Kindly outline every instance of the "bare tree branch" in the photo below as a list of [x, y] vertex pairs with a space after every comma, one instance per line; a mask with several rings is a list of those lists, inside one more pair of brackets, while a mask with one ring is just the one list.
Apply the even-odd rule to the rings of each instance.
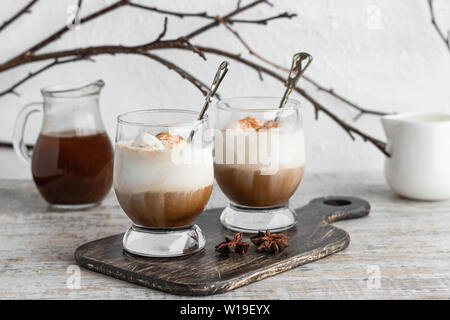
[[[23, 54], [19, 55], [0, 66], [0, 72], [31, 62], [81, 55], [88, 57], [94, 55], [124, 53], [141, 53], [152, 49], [163, 48], [169, 48], [174, 45], [177, 47], [186, 45], [195, 52], [204, 58], [203, 54], [191, 44], [188, 38], [184, 37], [174, 41], [160, 41], [165, 34], [167, 27], [167, 23], [165, 19], [163, 31], [156, 40], [146, 44], [132, 47], [120, 46], [105, 46], [82, 48], [49, 53], [41, 55], [35, 55], [34, 52], [46, 46], [57, 39], [69, 29], [64, 27], [36, 45], [32, 47]], [[109, 6], [97, 11], [86, 17], [80, 20], [80, 23], [85, 23], [129, 3], [127, 0], [121, 0]], [[226, 15], [227, 19], [258, 4], [266, 2], [263, 0], [258, 0], [246, 6], [233, 11]], [[216, 25], [209, 25], [199, 28], [203, 32], [208, 30]], [[18, 85], [14, 83], [13, 88], [32, 78], [26, 77]], [[13, 93], [14, 91], [5, 90], [0, 96], [4, 95], [8, 93]], [[51, 68], [54, 64], [46, 66], [41, 72]], [[81, 7], [81, 0], [78, 9], [78, 11]]]
[[358, 120], [359, 118], [365, 114], [367, 114], [381, 116], [389, 114], [389, 113], [377, 111], [376, 110], [368, 109], [362, 107], [353, 102], [339, 94], [334, 91], [334, 89], [330, 88], [326, 88], [322, 86], [318, 83], [309, 77], [304, 75], [301, 76], [308, 82], [315, 86], [317, 90], [325, 92], [358, 111], [359, 111], [357, 115], [354, 117], [354, 121]]
[[195, 46], [185, 39], [175, 39], [177, 40], [157, 41], [153, 41], [142, 45], [134, 46], [112, 45], [96, 46], [51, 52], [37, 55], [26, 56], [19, 60], [6, 64], [0, 66], [0, 72], [11, 69], [15, 67], [24, 65], [29, 63], [58, 58], [82, 55], [85, 56], [92, 56], [108, 54], [110, 55], [121, 54], [130, 54], [143, 52], [151, 50], [162, 49], [180, 48], [187, 49], [199, 55], [204, 59], [204, 54]]
[[167, 31], [168, 18], [166, 17], [165, 16], [164, 21], [163, 29], [162, 31], [159, 35], [155, 41], [156, 43], [156, 41], [160, 41], [165, 35]]
[[[269, 3], [265, 0], [258, 0], [253, 2], [252, 2], [242, 7], [237, 8], [228, 14], [220, 18], [223, 20], [228, 21], [229, 21], [229, 19], [235, 15], [247, 10], [262, 3]], [[216, 20], [204, 26], [197, 29], [185, 36], [185, 38], [190, 39], [206, 31], [219, 25], [220, 25], [220, 21], [218, 19], [214, 19]]]
[[267, 25], [268, 22], [274, 20], [282, 18], [286, 18], [290, 19], [296, 17], [297, 15], [298, 14], [285, 12], [271, 17], [260, 19], [252, 20], [238, 19], [234, 19], [227, 21], [232, 24], [235, 23], [247, 23], [258, 24]]
[[202, 51], [198, 49], [199, 48], [195, 46], [185, 37], [180, 37], [178, 40], [187, 45], [192, 51], [196, 53], [206, 61], [206, 58]]
[[[23, 58], [33, 56], [35, 52], [43, 48], [54, 41], [60, 38], [65, 33], [70, 30], [67, 26], [64, 26], [54, 33], [30, 48], [18, 55], [12, 58], [6, 62], [0, 65], [0, 72], [9, 69], [8, 65], [12, 65], [13, 67], [19, 63]], [[113, 4], [97, 11], [91, 14], [84, 18], [80, 19], [80, 24], [82, 24], [104, 15], [105, 14], [123, 6], [127, 4], [128, 0], [120, 0]]]
[[[7, 70], [26, 63], [59, 57], [77, 55], [77, 49], [57, 52], [36, 56], [35, 52], [51, 43], [60, 37], [70, 29], [65, 26], [56, 32], [29, 49], [6, 62], [0, 65], [0, 72]], [[180, 39], [189, 47], [202, 57], [201, 52], [195, 49], [196, 48], [189, 43], [190, 39], [218, 25], [219, 23], [216, 19], [215, 21], [206, 25], [175, 41], [170, 42], [180, 44]], [[80, 53], [84, 55], [89, 53], [89, 51], [99, 52], [112, 54], [117, 53], [132, 53], [127, 50], [127, 48], [137, 48], [135, 47], [127, 47], [118, 45], [120, 46], [106, 46], [83, 48]], [[129, 0], [121, 0], [109, 6], [97, 11], [86, 17], [80, 20], [80, 24], [85, 23], [125, 5], [129, 4]], [[267, 2], [264, 0], [257, 0], [243, 7], [234, 10], [221, 19], [227, 20], [235, 15], [259, 4]], [[159, 48], [164, 48], [167, 44], [170, 48], [170, 43], [163, 44], [163, 41], [159, 42], [154, 42], [141, 46], [140, 50], [145, 50], [146, 46], [149, 46], [147, 50], [155, 48], [151, 46], [159, 46]]]
[[[322, 86], [312, 79], [302, 74], [302, 76], [305, 80], [315, 86], [317, 90], [325, 92], [329, 94], [353, 108], [359, 111], [357, 115], [354, 118], [355, 121], [365, 114], [380, 115], [386, 115], [387, 113], [366, 109], [359, 106], [352, 102], [348, 99], [336, 93], [335, 93], [333, 89], [327, 89]], [[218, 20], [240, 41], [250, 54], [271, 66], [283, 71], [287, 72], [291, 71], [287, 68], [273, 62], [265, 58], [253, 50], [237, 31], [232, 28], [225, 20]], [[259, 71], [260, 80], [262, 80], [262, 77]]]
[[[163, 65], [179, 74], [183, 78], [190, 82], [204, 95], [208, 92], [209, 87], [184, 69], [172, 62], [149, 51], [164, 49], [180, 49], [194, 52], [206, 60], [205, 53], [210, 53], [233, 59], [248, 66], [256, 71], [261, 79], [264, 73], [284, 83], [285, 77], [259, 64], [255, 63], [240, 56], [220, 49], [195, 45], [190, 41], [195, 37], [219, 25], [225, 25], [253, 56], [273, 67], [286, 72], [287, 69], [274, 63], [255, 52], [251, 48], [238, 32], [231, 27], [231, 23], [249, 23], [266, 25], [268, 21], [285, 18], [290, 19], [296, 15], [285, 12], [268, 18], [253, 20], [235, 19], [234, 16], [258, 5], [263, 3], [273, 6], [266, 0], [256, 0], [243, 6], [239, 2], [234, 10], [223, 16], [212, 17], [204, 13], [178, 13], [133, 3], [128, 0], [120, 0], [81, 19], [80, 24], [85, 23], [126, 5], [145, 10], [180, 17], [198, 17], [213, 20], [182, 37], [170, 40], [163, 40], [167, 31], [168, 18], [165, 17], [162, 31], [154, 41], [135, 46], [111, 45], [95, 46], [58, 51], [41, 54], [35, 53], [58, 39], [70, 29], [63, 27], [22, 53], [0, 65], [0, 72], [34, 62], [52, 60], [51, 62], [36, 71], [32, 72], [12, 86], [0, 93], [0, 96], [9, 93], [17, 94], [15, 90], [20, 85], [41, 73], [57, 65], [85, 59], [89, 59], [93, 56], [107, 54], [133, 54], [147, 57]], [[299, 87], [294, 89], [314, 106], [316, 119], [320, 111], [326, 114], [347, 132], [352, 139], [357, 135], [375, 146], [388, 156], [384, 142], [370, 136], [345, 122], [312, 97], [309, 93]], [[368, 113], [380, 115], [383, 113], [362, 108], [336, 93], [331, 89], [326, 89], [310, 78], [304, 77], [318, 89], [332, 95], [356, 109], [362, 114]], [[79, 0], [77, 15], [80, 13], [82, 1]]]
[[30, 13], [31, 12], [30, 9], [38, 0], [32, 0], [25, 6], [9, 19], [5, 21], [4, 22], [0, 27], [0, 32], [2, 31], [13, 22], [17, 20], [19, 18], [26, 13]]
[[41, 73], [57, 65], [59, 65], [77, 61], [86, 60], [93, 61], [92, 59], [82, 56], [64, 60], [58, 60], [58, 58], [57, 58], [52, 62], [37, 70], [33, 72], [29, 72], [28, 75], [23, 78], [8, 88], [1, 92], [0, 93], [0, 97], [7, 94], [14, 94], [18, 96], [20, 95], [14, 90], [18, 87], [27, 81], [31, 79]]
[[[205, 12], [190, 13], [173, 11], [163, 10], [158, 8], [135, 3], [133, 2], [129, 2], [128, 5], [132, 7], [136, 7], [137, 8], [162, 14], [175, 16], [179, 18], [190, 17], [203, 18], [216, 21], [217, 17], [209, 15]], [[290, 19], [298, 15], [294, 13], [286, 12], [270, 17], [254, 20], [238, 19], [228, 19], [229, 24], [238, 23], [244, 23], [261, 24], [266, 25], [270, 21], [283, 18], [287, 18]], [[240, 1], [238, 1], [236, 9], [240, 9]]]
[[276, 64], [265, 58], [254, 51], [252, 49], [247, 43], [240, 35], [240, 34], [229, 25], [228, 22], [222, 19], [219, 19], [220, 22], [238, 39], [248, 51], [249, 53], [257, 58], [262, 61], [278, 69], [289, 72], [289, 69], [286, 68]]
[[77, 10], [76, 15], [74, 19], [74, 21], [75, 23], [77, 19], [79, 19], [81, 11], [83, 0], [78, 0]]
[[[179, 74], [182, 78], [187, 80], [193, 84], [194, 86], [198, 88], [201, 93], [205, 96], [207, 95], [210, 90], [210, 89], [206, 84], [195, 77], [184, 69], [165, 59], [159, 56], [149, 53], [142, 53], [142, 55], [152, 59], [160, 63], [165, 66], [170, 70], [172, 70]], [[220, 101], [220, 95], [217, 93], [215, 95]]]
[[[364, 141], [372, 144], [388, 157], [390, 156], [386, 149], [386, 143], [369, 135], [366, 134], [357, 128], [347, 123], [338, 117], [317, 101], [303, 89], [296, 87], [295, 90], [298, 93], [311, 103], [315, 109], [317, 117], [320, 111], [324, 113], [337, 123], [340, 127], [346, 131], [353, 140], [355, 139], [354, 134], [359, 135]], [[215, 54], [235, 60], [263, 73], [267, 74], [283, 83], [287, 80], [286, 79], [273, 71], [246, 59], [241, 57], [241, 55], [232, 53], [219, 49], [201, 46], [198, 46], [203, 52]]]
[[211, 18], [214, 19], [213, 17], [209, 17], [206, 12], [192, 13], [185, 13], [172, 11], [164, 10], [159, 9], [155, 7], [145, 6], [147, 5], [137, 4], [129, 1], [128, 5], [134, 7], [145, 10], [159, 13], [167, 15], [172, 15], [178, 17], [178, 18], [191, 17]]

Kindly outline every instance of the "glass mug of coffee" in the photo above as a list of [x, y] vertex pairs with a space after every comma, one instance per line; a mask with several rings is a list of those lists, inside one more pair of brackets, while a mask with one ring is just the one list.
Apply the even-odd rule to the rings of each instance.
[[296, 222], [296, 212], [288, 207], [288, 201], [297, 189], [303, 177], [305, 162], [305, 152], [302, 119], [299, 101], [289, 99], [284, 108], [279, 109], [280, 98], [264, 97], [244, 97], [238, 98], [224, 99], [217, 103], [214, 168], [215, 178], [220, 188], [231, 202], [222, 213], [220, 218], [222, 225], [231, 230], [252, 233], [265, 230], [278, 231], [286, 230], [294, 226]]
[[114, 167], [114, 189], [120, 206], [133, 223], [123, 237], [123, 246], [126, 251], [138, 255], [154, 257], [169, 257], [187, 255], [201, 250], [206, 242], [201, 230], [194, 222], [202, 212], [210, 197], [214, 178], [212, 150], [212, 134], [207, 116], [198, 121], [199, 113], [193, 111], [173, 109], [149, 109], [119, 115], [116, 136]]
[[[113, 151], [112, 144], [105, 131], [99, 107], [99, 95], [104, 83], [101, 79], [96, 82], [63, 84], [44, 88], [41, 91], [45, 102], [36, 102], [26, 105], [19, 114], [15, 126], [13, 142], [14, 148], [19, 157], [31, 166], [33, 179], [39, 192], [49, 204], [51, 208], [67, 210], [84, 209], [98, 205], [106, 196], [111, 189], [113, 176]], [[40, 133], [31, 155], [24, 143], [23, 134], [28, 117], [34, 112], [43, 112], [43, 119]]]

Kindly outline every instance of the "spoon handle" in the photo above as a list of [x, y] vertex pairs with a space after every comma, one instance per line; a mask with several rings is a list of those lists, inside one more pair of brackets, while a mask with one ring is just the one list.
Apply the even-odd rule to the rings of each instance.
[[[224, 78], [229, 69], [229, 65], [227, 61], [223, 61], [219, 66], [214, 78], [214, 79], [210, 87], [210, 89], [205, 99], [205, 102], [201, 111], [199, 115], [198, 120], [204, 119], [203, 118], [211, 102], [212, 98], [215, 94], [220, 84]], [[198, 123], [190, 133], [187, 141], [190, 143], [192, 141], [198, 126]]]
[[223, 61], [219, 66], [219, 67], [215, 75], [213, 82], [207, 95], [205, 101], [205, 103], [201, 111], [198, 119], [201, 120], [205, 114], [208, 108], [212, 98], [215, 94], [220, 84], [224, 78], [229, 69], [229, 65], [227, 61]]
[[[285, 83], [286, 87], [287, 87], [285, 91], [282, 99], [280, 103], [279, 108], [283, 108], [285, 105], [291, 92], [296, 85], [300, 77], [309, 66], [313, 59], [311, 55], [305, 52], [299, 52], [301, 53], [296, 53], [293, 57], [291, 69], [288, 77]], [[306, 61], [306, 64], [302, 65], [303, 61]]]

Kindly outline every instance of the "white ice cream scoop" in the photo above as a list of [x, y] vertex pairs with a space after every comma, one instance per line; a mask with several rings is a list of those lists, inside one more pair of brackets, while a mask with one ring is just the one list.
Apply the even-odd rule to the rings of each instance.
[[149, 133], [143, 132], [136, 136], [132, 144], [133, 147], [145, 148], [155, 150], [165, 149], [163, 144], [159, 139]]

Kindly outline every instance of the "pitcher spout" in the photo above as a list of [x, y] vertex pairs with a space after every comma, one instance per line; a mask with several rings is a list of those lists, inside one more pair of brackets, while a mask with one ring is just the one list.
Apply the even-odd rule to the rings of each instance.
[[41, 90], [42, 95], [47, 98], [73, 98], [89, 96], [95, 96], [99, 95], [101, 90], [105, 84], [103, 80], [100, 79], [95, 81], [81, 82], [74, 82], [51, 86], [45, 87]]
[[394, 138], [396, 130], [400, 121], [399, 116], [397, 115], [389, 115], [381, 117], [381, 122], [386, 136], [388, 141], [388, 144]]

